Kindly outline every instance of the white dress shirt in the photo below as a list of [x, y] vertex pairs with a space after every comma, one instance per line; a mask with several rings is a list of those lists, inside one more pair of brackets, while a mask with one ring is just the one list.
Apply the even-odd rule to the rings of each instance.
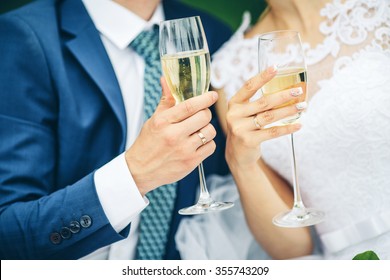
[[[144, 89], [143, 80], [145, 64], [143, 59], [128, 46], [136, 37], [139, 33], [164, 20], [163, 5], [159, 5], [151, 19], [147, 22], [127, 9], [111, 0], [82, 0], [100, 35], [116, 75], [122, 94], [126, 114], [127, 124], [126, 149], [132, 145], [137, 137], [144, 123]], [[139, 214], [148, 204], [148, 200], [141, 195], [127, 166], [123, 153], [96, 171], [94, 179], [98, 196], [107, 217], [114, 229], [119, 232], [131, 223], [130, 233], [127, 239], [97, 250], [82, 259], [134, 259], [138, 238]]]

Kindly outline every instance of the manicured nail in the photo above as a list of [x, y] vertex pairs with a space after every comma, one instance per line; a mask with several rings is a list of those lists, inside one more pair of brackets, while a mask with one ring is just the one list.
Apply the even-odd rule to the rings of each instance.
[[278, 68], [277, 65], [274, 65], [270, 67], [267, 69], [267, 71], [269, 74], [273, 74], [276, 73]]
[[301, 87], [297, 88], [295, 88], [291, 89], [290, 94], [295, 97], [300, 95], [303, 94], [303, 91]]
[[307, 102], [301, 102], [299, 103], [298, 103], [295, 105], [298, 111], [299, 110], [305, 110], [303, 109], [307, 108]]
[[295, 131], [299, 131], [297, 130], [301, 129], [302, 125], [301, 123], [296, 123], [294, 124], [293, 125], [293, 130]]

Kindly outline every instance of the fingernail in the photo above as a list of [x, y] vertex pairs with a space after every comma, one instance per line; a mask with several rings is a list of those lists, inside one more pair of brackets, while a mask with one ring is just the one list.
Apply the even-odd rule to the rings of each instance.
[[303, 91], [301, 87], [297, 88], [295, 88], [291, 89], [290, 93], [292, 96], [296, 96], [295, 97], [300, 95], [303, 94]]
[[276, 73], [278, 68], [277, 65], [274, 65], [272, 66], [267, 69], [267, 73], [269, 74], [273, 74]]
[[298, 103], [295, 105], [298, 110], [302, 110], [306, 108], [307, 108], [307, 102], [302, 102]]
[[296, 131], [300, 129], [301, 129], [302, 125], [301, 123], [295, 123], [293, 126], [294, 131]]

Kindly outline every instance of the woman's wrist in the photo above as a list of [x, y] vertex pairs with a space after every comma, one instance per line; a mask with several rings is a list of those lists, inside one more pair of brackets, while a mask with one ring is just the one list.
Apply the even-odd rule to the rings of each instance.
[[228, 164], [231, 172], [236, 179], [241, 179], [248, 180], [248, 178], [260, 176], [264, 176], [265, 174], [258, 162], [245, 163], [237, 161], [228, 161]]

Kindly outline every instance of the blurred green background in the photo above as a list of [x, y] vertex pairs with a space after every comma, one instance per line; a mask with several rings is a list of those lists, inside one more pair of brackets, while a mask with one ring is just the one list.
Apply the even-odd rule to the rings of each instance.
[[[203, 10], [205, 10], [214, 15], [226, 23], [234, 30], [240, 25], [242, 17], [243, 11], [249, 11], [252, 15], [252, 22], [255, 22], [257, 20], [258, 16], [265, 6], [264, 0], [181, 0], [181, 1]], [[34, 1], [32, 0], [0, 0], [0, 13], [3, 13], [9, 10], [16, 8], [25, 4]]]

